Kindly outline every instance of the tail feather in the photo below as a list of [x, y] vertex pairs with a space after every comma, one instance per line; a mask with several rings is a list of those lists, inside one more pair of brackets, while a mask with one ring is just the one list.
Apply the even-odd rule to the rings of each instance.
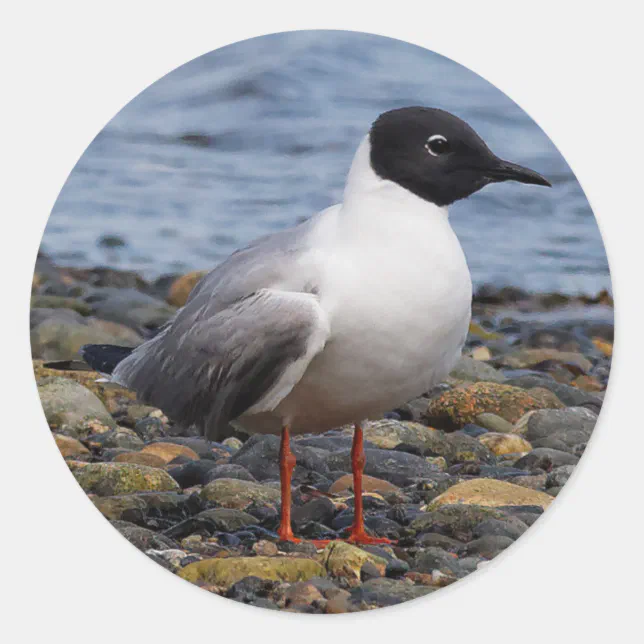
[[132, 353], [133, 348], [113, 345], [88, 344], [81, 347], [80, 354], [85, 362], [96, 371], [105, 374], [112, 374], [118, 364]]

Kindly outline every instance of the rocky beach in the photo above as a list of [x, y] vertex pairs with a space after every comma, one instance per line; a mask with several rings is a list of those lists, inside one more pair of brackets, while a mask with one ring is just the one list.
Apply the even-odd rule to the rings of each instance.
[[31, 340], [34, 371], [45, 416], [56, 444], [69, 469], [99, 511], [129, 542], [170, 572], [215, 594], [259, 607], [305, 613], [345, 613], [390, 606], [431, 593], [474, 572], [515, 542], [547, 509], [569, 479], [585, 449], [600, 412], [610, 371], [613, 340], [613, 302], [608, 292], [587, 296], [529, 293], [519, 288], [483, 286], [474, 295], [472, 324], [463, 357], [445, 382], [365, 426], [366, 474], [365, 514], [369, 532], [394, 540], [395, 545], [357, 547], [338, 540], [319, 550], [305, 539], [342, 539], [352, 522], [354, 505], [350, 464], [351, 426], [292, 439], [295, 453], [293, 527], [302, 544], [278, 541], [279, 501], [278, 436], [244, 435], [232, 428], [222, 443], [208, 443], [191, 427], [178, 426], [160, 410], [140, 403], [130, 391], [96, 381], [101, 375], [90, 371], [58, 371], [45, 366], [50, 361], [77, 359], [79, 347], [90, 342], [136, 346], [170, 318], [183, 303], [202, 274], [168, 275], [151, 282], [132, 271], [61, 267], [40, 254], [33, 279], [31, 310]]

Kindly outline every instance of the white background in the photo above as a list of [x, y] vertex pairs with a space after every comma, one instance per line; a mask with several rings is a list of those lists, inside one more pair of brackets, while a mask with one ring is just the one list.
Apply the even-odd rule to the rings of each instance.
[[[642, 208], [639, 191], [643, 183], [641, 22], [633, 2], [406, 2], [147, 2], [143, 1], [12, 3], [3, 13], [0, 37], [2, 76], [0, 160], [2, 295], [1, 476], [0, 534], [1, 632], [15, 642], [58, 637], [68, 642], [148, 641], [165, 642], [258, 638], [261, 642], [352, 640], [391, 641], [396, 637], [419, 641], [530, 642], [577, 640], [639, 641], [643, 541], [641, 532], [642, 406]], [[607, 247], [617, 308], [616, 357], [606, 405], [593, 439], [568, 488], [534, 529], [483, 571], [427, 599], [385, 610], [337, 617], [282, 614], [246, 607], [208, 594], [165, 572], [122, 539], [92, 507], [56, 452], [38, 402], [29, 360], [28, 309], [33, 263], [45, 223], [57, 195], [79, 155], [110, 118], [137, 93], [175, 67], [211, 49], [252, 36], [299, 28], [340, 28], [374, 32], [414, 42], [452, 58], [484, 76], [521, 105], [552, 138], [577, 175], [596, 213]]]

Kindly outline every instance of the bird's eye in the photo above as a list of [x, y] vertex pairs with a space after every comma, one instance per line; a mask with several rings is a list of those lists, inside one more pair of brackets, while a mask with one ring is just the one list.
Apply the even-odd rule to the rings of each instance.
[[425, 149], [433, 156], [438, 156], [447, 153], [450, 149], [450, 145], [446, 138], [441, 135], [437, 134], [429, 137], [425, 145]]

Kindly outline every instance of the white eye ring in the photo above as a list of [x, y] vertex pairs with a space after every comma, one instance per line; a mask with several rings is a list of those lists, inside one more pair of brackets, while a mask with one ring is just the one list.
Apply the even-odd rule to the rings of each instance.
[[447, 138], [442, 135], [436, 134], [429, 137], [424, 147], [432, 156], [438, 156], [440, 155], [432, 150], [430, 144], [435, 141], [443, 141], [447, 143]]

